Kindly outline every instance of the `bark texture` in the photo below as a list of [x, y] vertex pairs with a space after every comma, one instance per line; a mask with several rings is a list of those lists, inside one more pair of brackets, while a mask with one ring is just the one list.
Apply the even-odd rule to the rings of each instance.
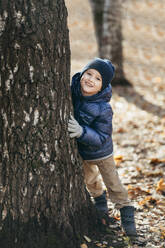
[[0, 243], [3, 248], [18, 247], [61, 247], [79, 247], [81, 236], [89, 231], [89, 222], [92, 217], [89, 199], [84, 187], [81, 165], [77, 152], [75, 143], [70, 141], [67, 131], [68, 118], [72, 109], [69, 81], [70, 65], [70, 54], [67, 24], [67, 11], [63, 0], [31, 0], [27, 1], [21, 0], [0, 0], [0, 124]]
[[97, 0], [90, 0], [93, 15], [94, 19], [96, 35], [98, 43], [98, 48], [99, 56], [102, 58], [106, 58], [111, 60], [115, 66], [116, 70], [115, 77], [113, 81], [113, 85], [118, 84], [129, 84], [125, 78], [125, 77], [123, 69], [123, 58], [122, 39], [123, 41], [122, 34], [122, 4], [123, 0], [103, 0], [105, 1]]

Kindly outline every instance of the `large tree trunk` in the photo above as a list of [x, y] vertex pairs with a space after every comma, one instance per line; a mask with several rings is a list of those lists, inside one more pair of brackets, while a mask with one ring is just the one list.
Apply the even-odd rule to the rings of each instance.
[[69, 89], [70, 57], [69, 42], [67, 24], [67, 12], [63, 0], [32, 0], [27, 1], [19, 0], [0, 0], [0, 7], [0, 116], [0, 214], [0, 246], [4, 248], [17, 247], [39, 248], [58, 247], [79, 247], [82, 235], [88, 233], [93, 211], [90, 204], [89, 198], [85, 190], [82, 173], [82, 168], [74, 141], [71, 142], [67, 132], [67, 123], [72, 107]]
[[116, 68], [115, 77], [113, 80], [113, 84], [114, 86], [119, 84], [125, 85], [129, 85], [129, 83], [125, 78], [124, 72], [123, 69], [123, 62], [122, 39], [122, 0], [102, 0], [104, 1], [98, 0], [90, 0], [93, 15], [95, 30], [96, 35], [98, 43], [98, 47], [99, 57], [104, 58], [110, 59], [112, 61]]

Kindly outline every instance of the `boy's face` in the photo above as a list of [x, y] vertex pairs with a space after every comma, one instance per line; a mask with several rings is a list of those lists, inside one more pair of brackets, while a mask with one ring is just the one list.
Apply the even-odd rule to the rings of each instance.
[[101, 90], [102, 86], [102, 78], [100, 74], [97, 70], [93, 69], [87, 69], [89, 70], [85, 71], [81, 78], [80, 83], [81, 87], [81, 91], [84, 96], [91, 96], [98, 93]]

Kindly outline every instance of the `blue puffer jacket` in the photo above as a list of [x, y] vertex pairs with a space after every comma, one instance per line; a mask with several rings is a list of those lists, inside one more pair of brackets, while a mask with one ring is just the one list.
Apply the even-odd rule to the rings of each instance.
[[113, 113], [109, 102], [111, 98], [112, 93], [111, 86], [109, 86], [102, 91], [97, 94], [90, 96], [84, 96], [81, 94], [80, 83], [80, 73], [76, 73], [72, 79], [72, 84], [71, 88], [72, 92], [72, 97], [74, 109], [74, 117], [83, 128], [83, 134], [77, 139], [78, 145], [78, 149], [80, 154], [84, 160], [89, 160], [100, 159], [109, 155], [113, 153], [112, 130], [112, 119]]

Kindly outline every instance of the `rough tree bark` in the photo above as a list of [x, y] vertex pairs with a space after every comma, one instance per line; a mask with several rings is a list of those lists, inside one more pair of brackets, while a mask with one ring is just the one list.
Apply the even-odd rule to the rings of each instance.
[[130, 85], [130, 84], [125, 77], [123, 67], [123, 61], [122, 40], [123, 40], [122, 33], [122, 4], [123, 0], [114, 0], [116, 1], [108, 0], [90, 0], [93, 15], [95, 30], [96, 35], [98, 44], [98, 49], [99, 57], [104, 58], [110, 59], [113, 63], [115, 66], [116, 70], [115, 77], [113, 80], [112, 84], [113, 86], [118, 85]]
[[19, 247], [43, 248], [54, 247], [79, 247], [82, 235], [87, 234], [90, 230], [89, 222], [95, 224], [91, 219], [94, 213], [84, 186], [82, 170], [75, 143], [69, 139], [67, 131], [67, 123], [72, 107], [69, 89], [70, 55], [67, 21], [67, 11], [63, 0], [31, 0], [27, 1], [21, 0], [0, 0], [0, 7], [0, 123], [0, 243], [2, 248]]

